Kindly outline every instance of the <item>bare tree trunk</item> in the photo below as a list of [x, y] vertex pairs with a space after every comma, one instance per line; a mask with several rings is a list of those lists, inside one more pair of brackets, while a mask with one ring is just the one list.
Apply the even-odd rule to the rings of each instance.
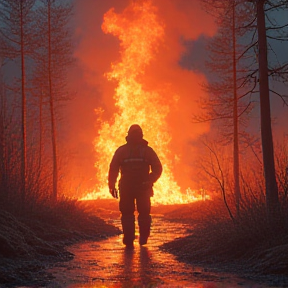
[[272, 132], [271, 123], [270, 101], [269, 96], [268, 68], [267, 53], [267, 41], [266, 36], [265, 15], [264, 6], [265, 0], [257, 0], [257, 22], [259, 53], [259, 78], [260, 100], [261, 122], [261, 132], [263, 156], [266, 191], [266, 199], [267, 211], [269, 220], [273, 221], [277, 215], [279, 210], [279, 205], [278, 190], [275, 173], [274, 153]]
[[39, 172], [41, 172], [42, 165], [43, 147], [43, 129], [44, 131], [43, 122], [43, 91], [42, 87], [41, 87], [39, 103], [39, 163], [38, 161]]
[[4, 93], [2, 75], [2, 70], [1, 72], [2, 64], [2, 59], [0, 54], [0, 162], [0, 186], [1, 192], [0, 190], [0, 195], [1, 199], [2, 197], [4, 198], [7, 192], [5, 188], [5, 181], [4, 177], [5, 169], [5, 165], [4, 146], [5, 136], [4, 111], [5, 111], [4, 104]]
[[27, 173], [26, 168], [27, 164], [26, 137], [27, 137], [26, 132], [26, 91], [25, 80], [26, 82], [25, 76], [26, 78], [25, 71], [25, 55], [24, 46], [25, 48], [24, 41], [24, 22], [23, 17], [24, 19], [23, 10], [24, 10], [22, 1], [20, 1], [20, 22], [21, 38], [20, 42], [21, 48], [21, 82], [22, 104], [22, 119], [21, 123], [22, 141], [21, 162], [21, 181], [22, 195], [21, 199], [24, 206], [25, 205], [26, 195], [26, 175]]
[[237, 63], [236, 56], [236, 48], [235, 17], [235, 1], [233, 1], [233, 8], [232, 6], [233, 12], [232, 18], [233, 24], [232, 22], [233, 52], [233, 92], [234, 96], [233, 111], [233, 161], [234, 186], [234, 191], [235, 195], [236, 205], [237, 214], [239, 215], [240, 196], [241, 196], [240, 192], [239, 175], [239, 151], [238, 118], [238, 107], [237, 84], [237, 80], [236, 67]]
[[52, 62], [51, 39], [51, 1], [47, 0], [48, 18], [48, 68], [49, 94], [50, 100], [49, 102], [50, 106], [51, 128], [52, 143], [53, 163], [53, 182], [52, 201], [57, 201], [57, 197], [58, 193], [57, 189], [58, 187], [58, 177], [57, 156], [56, 135], [55, 116], [55, 112], [53, 92], [52, 85], [52, 69], [51, 64], [52, 66], [51, 60]]

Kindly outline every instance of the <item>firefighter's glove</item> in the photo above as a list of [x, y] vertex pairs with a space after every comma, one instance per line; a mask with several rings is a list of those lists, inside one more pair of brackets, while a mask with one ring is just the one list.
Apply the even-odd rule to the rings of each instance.
[[118, 199], [118, 190], [114, 187], [115, 188], [110, 188], [109, 191], [113, 198]]

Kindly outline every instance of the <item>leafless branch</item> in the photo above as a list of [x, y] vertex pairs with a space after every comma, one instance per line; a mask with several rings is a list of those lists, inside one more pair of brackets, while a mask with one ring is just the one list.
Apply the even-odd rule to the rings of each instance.
[[270, 88], [270, 92], [271, 92], [276, 95], [280, 97], [282, 100], [283, 101], [283, 105], [284, 105], [288, 106], [288, 95], [283, 95], [271, 89]]

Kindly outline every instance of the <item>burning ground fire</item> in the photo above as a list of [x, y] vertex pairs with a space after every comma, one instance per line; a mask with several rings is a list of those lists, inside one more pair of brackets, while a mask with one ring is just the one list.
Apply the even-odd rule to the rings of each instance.
[[[134, 1], [120, 14], [115, 14], [113, 7], [105, 14], [102, 29], [105, 33], [109, 33], [119, 38], [121, 61], [111, 64], [111, 71], [105, 76], [111, 81], [117, 81], [118, 85], [115, 90], [114, 99], [117, 110], [110, 123], [102, 121], [94, 144], [98, 160], [95, 164], [97, 171], [98, 187], [92, 192], [86, 195], [85, 200], [110, 197], [107, 184], [107, 178], [109, 163], [117, 147], [124, 144], [129, 126], [136, 123], [142, 127], [145, 138], [157, 153], [163, 165], [163, 174], [154, 187], [154, 196], [151, 201], [155, 204], [164, 204], [187, 203], [202, 199], [202, 196], [188, 188], [185, 194], [181, 192], [179, 187], [173, 176], [173, 165], [178, 157], [169, 148], [170, 141], [169, 128], [166, 119], [172, 105], [177, 104], [177, 95], [172, 99], [165, 99], [165, 93], [156, 90], [150, 91], [145, 89], [142, 81], [145, 76], [145, 69], [153, 60], [159, 46], [163, 40], [165, 27], [158, 17], [156, 7], [149, 1]], [[100, 122], [102, 112], [99, 108], [96, 112]]]

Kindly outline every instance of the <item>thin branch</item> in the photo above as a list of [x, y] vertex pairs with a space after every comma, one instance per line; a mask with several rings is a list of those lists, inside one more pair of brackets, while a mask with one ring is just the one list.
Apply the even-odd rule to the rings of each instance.
[[287, 100], [284, 98], [288, 98], [288, 95], [282, 95], [279, 93], [271, 89], [270, 88], [270, 92], [271, 92], [276, 95], [280, 97], [282, 100], [284, 105], [288, 106], [288, 100]]

